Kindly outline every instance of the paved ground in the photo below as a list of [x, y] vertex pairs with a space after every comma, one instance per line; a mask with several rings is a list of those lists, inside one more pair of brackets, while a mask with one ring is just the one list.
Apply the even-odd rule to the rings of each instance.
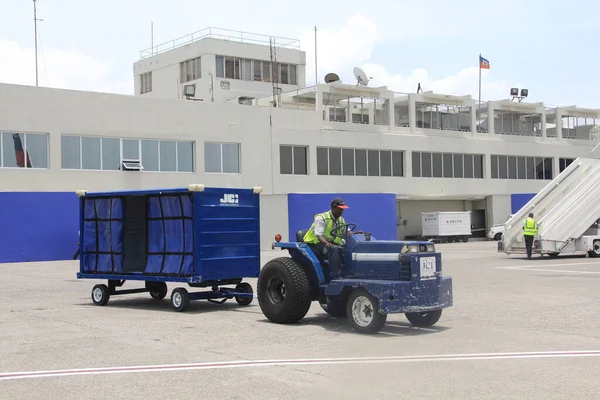
[[[92, 306], [89, 293], [96, 281], [76, 280], [77, 262], [14, 264], [1, 265], [3, 287], [0, 305], [0, 399], [78, 399], [135, 398], [154, 399], [177, 398], [280, 399], [545, 399], [598, 399], [599, 354], [525, 354], [509, 356], [496, 353], [600, 350], [599, 309], [600, 263], [589, 258], [527, 259], [495, 253], [495, 242], [437, 245], [443, 255], [445, 273], [453, 276], [455, 304], [433, 329], [411, 329], [403, 315], [391, 316], [381, 334], [370, 337], [350, 332], [345, 320], [331, 319], [315, 304], [303, 322], [293, 326], [281, 326], [266, 322], [256, 302], [244, 309], [232, 301], [222, 305], [194, 301], [187, 313], [172, 312], [168, 298], [156, 303], [145, 293], [112, 298], [107, 307]], [[5, 373], [76, 369], [145, 366], [145, 372], [121, 370], [91, 371], [86, 376], [74, 370], [67, 376], [43, 375], [7, 380]], [[269, 365], [219, 364], [219, 361], [280, 360]], [[369, 358], [340, 364], [338, 358]], [[192, 370], [172, 365], [194, 363]], [[327, 362], [315, 363], [314, 358], [330, 358]], [[292, 365], [287, 359], [305, 359]], [[264, 253], [265, 261], [275, 252]], [[397, 357], [385, 362], [380, 357]]]

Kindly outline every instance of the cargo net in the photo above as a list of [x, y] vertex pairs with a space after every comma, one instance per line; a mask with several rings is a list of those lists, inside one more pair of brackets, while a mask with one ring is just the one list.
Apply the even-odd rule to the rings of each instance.
[[188, 276], [192, 274], [194, 262], [193, 251], [193, 211], [191, 193], [136, 196], [124, 196], [105, 198], [84, 198], [84, 224], [82, 239], [83, 273], [113, 274], [141, 273], [145, 275]]

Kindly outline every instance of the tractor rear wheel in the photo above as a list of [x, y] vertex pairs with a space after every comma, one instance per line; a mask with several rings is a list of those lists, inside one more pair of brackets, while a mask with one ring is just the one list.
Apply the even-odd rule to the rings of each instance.
[[432, 311], [424, 312], [409, 312], [405, 313], [406, 317], [411, 324], [416, 327], [428, 327], [433, 325], [438, 322], [442, 314], [442, 309]]
[[258, 278], [257, 287], [257, 296], [260, 308], [265, 316], [270, 320], [277, 323], [288, 324], [300, 321], [307, 313], [311, 305], [311, 290], [309, 277], [304, 267], [298, 262], [290, 258], [282, 257], [267, 262], [261, 270]]

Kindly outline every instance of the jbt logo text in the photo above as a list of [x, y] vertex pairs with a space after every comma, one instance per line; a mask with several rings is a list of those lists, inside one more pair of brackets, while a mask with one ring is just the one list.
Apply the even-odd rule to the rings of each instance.
[[238, 194], [224, 194], [222, 198], [220, 200], [221, 205], [235, 205], [239, 204], [239, 201]]

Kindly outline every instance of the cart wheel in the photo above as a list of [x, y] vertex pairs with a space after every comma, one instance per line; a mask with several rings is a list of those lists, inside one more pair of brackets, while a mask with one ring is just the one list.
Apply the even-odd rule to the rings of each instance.
[[[235, 289], [237, 290], [235, 291], [253, 294], [253, 290], [252, 286], [248, 283], [246, 282], [242, 282], [237, 285]], [[251, 304], [253, 300], [253, 295], [252, 297], [240, 296], [236, 296], [235, 299], [238, 304], [244, 306]]]
[[164, 282], [146, 282], [146, 287], [149, 291], [150, 294], [152, 298], [157, 300], [161, 300], [165, 298], [168, 292], [167, 284]]
[[347, 313], [349, 322], [353, 329], [358, 333], [373, 334], [379, 332], [383, 327], [387, 319], [387, 314], [383, 314], [378, 311], [377, 303], [377, 299], [373, 296], [364, 288], [358, 288], [350, 294], [347, 305]]
[[108, 287], [104, 284], [98, 284], [93, 287], [91, 294], [92, 300], [95, 305], [103, 306], [107, 304], [109, 300], [110, 296]]
[[171, 302], [175, 310], [179, 312], [184, 311], [188, 308], [189, 304], [189, 295], [188, 291], [184, 288], [179, 287], [173, 290], [171, 297]]

